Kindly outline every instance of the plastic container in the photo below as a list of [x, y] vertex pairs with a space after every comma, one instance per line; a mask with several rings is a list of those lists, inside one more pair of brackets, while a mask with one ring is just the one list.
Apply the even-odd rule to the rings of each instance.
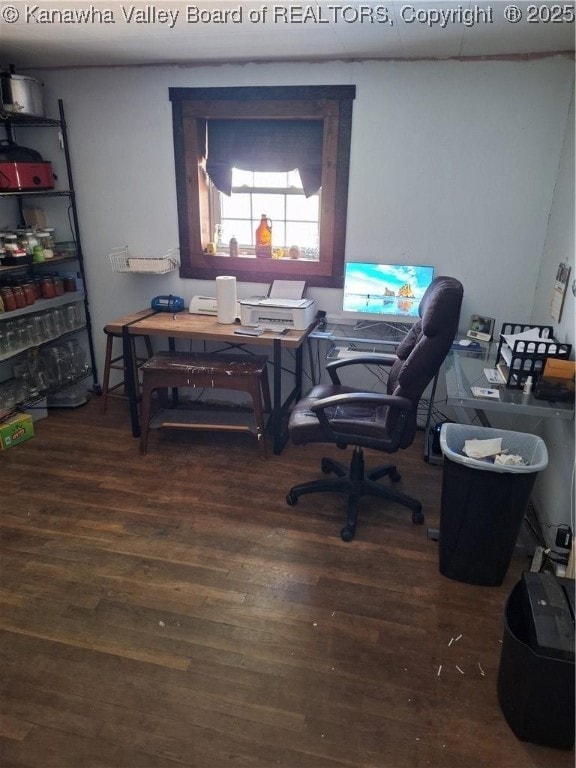
[[[439, 542], [440, 570], [443, 575], [458, 581], [484, 586], [499, 586], [505, 578], [537, 474], [547, 466], [548, 455], [545, 443], [541, 438], [528, 434], [475, 426], [446, 423], [441, 428], [440, 445], [444, 457]], [[466, 439], [489, 439], [502, 437], [502, 449], [521, 456], [528, 462], [523, 466], [496, 465], [465, 456], [462, 452]]]

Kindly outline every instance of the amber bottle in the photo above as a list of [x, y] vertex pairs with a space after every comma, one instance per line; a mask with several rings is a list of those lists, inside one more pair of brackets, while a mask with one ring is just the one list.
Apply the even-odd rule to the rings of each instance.
[[255, 233], [255, 237], [256, 241], [255, 246], [255, 253], [257, 258], [272, 258], [272, 221], [264, 214], [262, 214], [260, 223]]

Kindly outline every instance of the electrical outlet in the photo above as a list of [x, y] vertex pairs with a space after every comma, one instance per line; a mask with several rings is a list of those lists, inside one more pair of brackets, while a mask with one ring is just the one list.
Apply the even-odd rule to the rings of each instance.
[[570, 528], [566, 528], [558, 528], [556, 535], [556, 541], [555, 543], [557, 547], [568, 550], [571, 549], [572, 543], [572, 532]]

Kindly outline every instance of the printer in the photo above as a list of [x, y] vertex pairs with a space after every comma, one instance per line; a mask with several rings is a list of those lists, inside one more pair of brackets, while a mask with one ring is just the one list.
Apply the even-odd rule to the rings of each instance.
[[240, 317], [242, 325], [251, 326], [257, 326], [264, 329], [277, 331], [285, 329], [304, 330], [314, 321], [316, 312], [314, 300], [304, 297], [305, 281], [274, 280], [267, 296], [257, 296], [240, 300]]
[[272, 298], [266, 297], [256, 297], [240, 300], [240, 317], [242, 325], [251, 326], [257, 326], [261, 328], [273, 330], [285, 329], [304, 330], [315, 320], [315, 300], [305, 298], [295, 299]]

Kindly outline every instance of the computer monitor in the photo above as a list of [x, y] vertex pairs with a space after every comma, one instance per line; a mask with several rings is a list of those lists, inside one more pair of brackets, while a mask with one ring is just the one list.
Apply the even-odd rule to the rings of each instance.
[[367, 320], [394, 323], [412, 324], [419, 319], [418, 309], [421, 298], [434, 278], [434, 267], [430, 266], [355, 262], [346, 262], [345, 269], [343, 295], [343, 318], [359, 321]]

